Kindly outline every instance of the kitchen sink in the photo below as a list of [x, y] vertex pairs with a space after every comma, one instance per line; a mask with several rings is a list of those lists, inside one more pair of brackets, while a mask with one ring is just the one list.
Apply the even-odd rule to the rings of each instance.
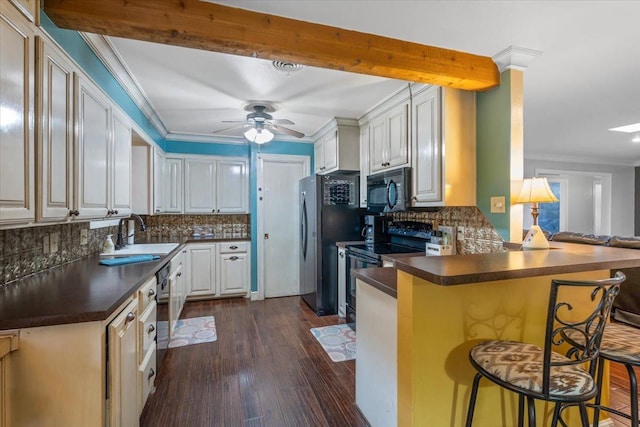
[[117, 250], [113, 253], [101, 253], [100, 256], [122, 256], [135, 255], [148, 254], [165, 255], [169, 253], [175, 249], [180, 244], [176, 243], [159, 243], [155, 244], [136, 244], [127, 246], [121, 249]]

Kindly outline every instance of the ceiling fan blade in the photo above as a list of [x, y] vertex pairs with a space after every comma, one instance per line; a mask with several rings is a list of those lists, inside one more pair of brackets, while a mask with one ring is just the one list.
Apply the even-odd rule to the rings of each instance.
[[247, 121], [245, 120], [237, 120], [233, 121], [229, 120], [224, 120], [220, 122], [223, 123], [247, 123]]
[[281, 133], [286, 134], [300, 138], [301, 138], [305, 136], [304, 134], [294, 130], [273, 124], [268, 126], [270, 128], [277, 132]]
[[245, 123], [243, 122], [237, 122], [241, 124], [225, 127], [221, 129], [215, 130], [211, 133], [215, 134], [220, 133], [231, 130], [236, 129], [242, 129], [246, 126], [241, 123]]
[[295, 123], [287, 119], [273, 119], [269, 121], [272, 122], [270, 123], [277, 125], [295, 125]]

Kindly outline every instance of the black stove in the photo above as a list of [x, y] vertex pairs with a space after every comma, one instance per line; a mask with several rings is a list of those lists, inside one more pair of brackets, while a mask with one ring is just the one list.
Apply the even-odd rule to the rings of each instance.
[[410, 253], [424, 251], [425, 248], [423, 244], [421, 249], [414, 247], [399, 244], [389, 243], [380, 243], [371, 245], [361, 244], [347, 245], [346, 248], [352, 252], [367, 256], [385, 255], [389, 254], [404, 253]]

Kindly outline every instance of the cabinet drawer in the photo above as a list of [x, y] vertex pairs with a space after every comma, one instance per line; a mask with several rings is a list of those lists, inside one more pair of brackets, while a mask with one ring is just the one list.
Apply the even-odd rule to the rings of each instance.
[[156, 301], [157, 283], [155, 276], [145, 282], [142, 286], [138, 291], [138, 295], [139, 313], [142, 313], [150, 303]]
[[139, 358], [138, 363], [142, 363], [143, 359], [146, 355], [149, 349], [155, 341], [156, 335], [156, 321], [157, 317], [156, 302], [152, 302], [142, 314], [138, 318], [138, 343], [139, 348], [138, 352]]
[[155, 345], [147, 352], [138, 373], [138, 381], [140, 394], [139, 395], [139, 413], [141, 413], [145, 405], [150, 392], [153, 390], [155, 382], [157, 369], [156, 364], [157, 360], [156, 355], [156, 348]]
[[226, 253], [247, 252], [248, 242], [224, 242], [219, 244], [219, 253]]

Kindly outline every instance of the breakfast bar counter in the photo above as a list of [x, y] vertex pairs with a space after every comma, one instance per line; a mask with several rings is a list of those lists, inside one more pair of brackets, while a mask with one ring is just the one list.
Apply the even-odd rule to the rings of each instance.
[[[544, 339], [550, 283], [552, 279], [595, 280], [609, 277], [612, 269], [640, 267], [640, 252], [636, 250], [552, 242], [553, 249], [542, 251], [512, 251], [500, 253], [434, 257], [405, 257], [395, 260], [397, 289], [396, 320], [397, 366], [397, 425], [403, 427], [412, 426], [464, 426], [471, 386], [475, 372], [468, 359], [469, 350], [480, 341], [490, 339], [507, 339], [523, 341], [541, 345]], [[506, 427], [517, 425], [517, 396], [483, 380], [478, 398], [473, 427]], [[389, 269], [380, 268], [356, 273], [359, 289], [368, 285], [377, 291], [393, 297], [393, 291], [382, 283], [389, 274]], [[544, 402], [536, 402], [538, 416], [548, 422], [552, 407]], [[568, 426], [579, 426], [579, 417], [571, 409], [567, 411]], [[366, 298], [367, 293], [358, 294], [358, 304]], [[605, 384], [604, 402], [608, 401], [608, 385]], [[577, 314], [582, 310], [579, 304], [574, 308]], [[358, 340], [364, 334], [358, 328]]]

